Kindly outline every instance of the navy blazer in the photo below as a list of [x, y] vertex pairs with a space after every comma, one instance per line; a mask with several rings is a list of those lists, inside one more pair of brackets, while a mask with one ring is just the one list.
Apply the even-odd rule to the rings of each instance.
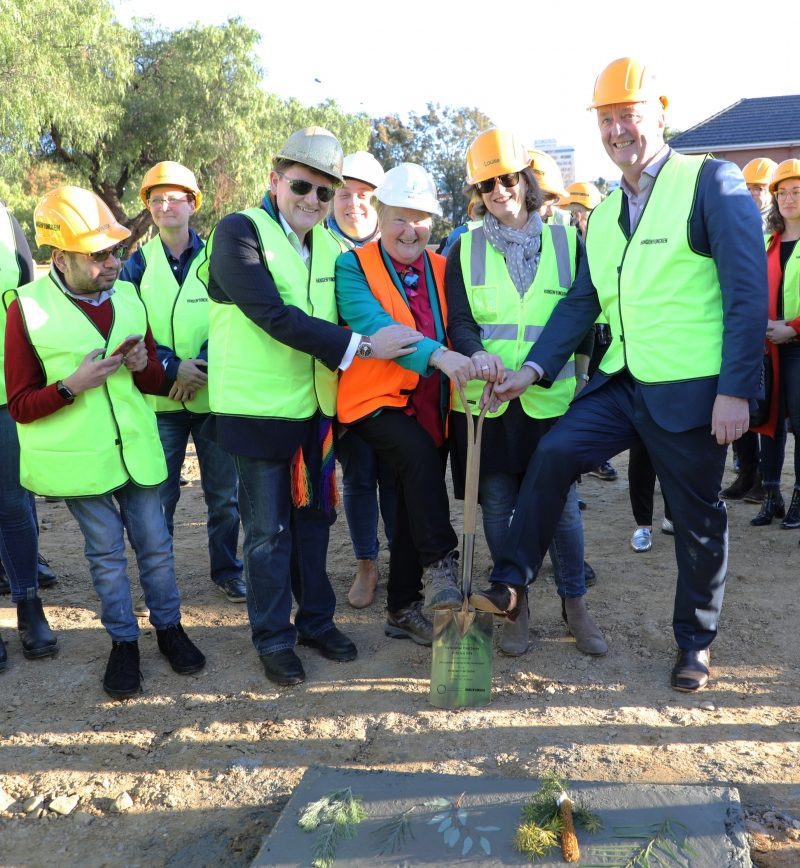
[[[699, 254], [712, 257], [717, 267], [723, 302], [723, 329], [722, 364], [719, 376], [662, 384], [639, 384], [648, 410], [658, 425], [671, 432], [680, 432], [710, 424], [713, 406], [717, 394], [753, 399], [759, 395], [762, 360], [767, 320], [767, 266], [760, 214], [747, 190], [739, 168], [727, 161], [709, 160], [702, 169], [689, 223], [690, 243]], [[526, 360], [538, 364], [546, 373], [540, 384], [546, 388], [600, 313], [600, 305], [590, 274], [591, 264], [584, 257], [572, 288], [557, 306]], [[576, 400], [594, 391], [609, 378], [598, 369]], [[630, 235], [627, 197], [623, 189], [620, 223], [626, 235]]]

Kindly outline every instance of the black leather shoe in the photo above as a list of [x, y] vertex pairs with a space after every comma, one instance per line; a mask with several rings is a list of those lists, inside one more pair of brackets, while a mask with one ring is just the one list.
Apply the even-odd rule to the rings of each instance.
[[346, 662], [354, 660], [358, 653], [355, 644], [334, 625], [319, 636], [314, 638], [298, 636], [298, 644], [317, 649], [325, 658], [339, 662]]
[[38, 555], [37, 574], [38, 587], [43, 588], [50, 588], [58, 583], [58, 577], [52, 569], [46, 559], [40, 554]]
[[594, 586], [597, 582], [597, 577], [596, 573], [589, 563], [585, 559], [583, 564], [584, 570], [585, 585], [587, 588]]
[[673, 689], [683, 692], [695, 692], [706, 686], [709, 680], [710, 654], [709, 649], [695, 650], [685, 650], [679, 649], [677, 659], [671, 674], [671, 685]]
[[125, 699], [130, 698], [140, 693], [142, 677], [140, 669], [140, 655], [137, 641], [118, 642], [112, 640], [112, 647], [103, 680], [103, 688], [107, 694], [116, 699]]
[[58, 652], [58, 642], [57, 638], [50, 628], [44, 613], [41, 598], [37, 598], [22, 600], [17, 603], [17, 623], [24, 656], [28, 659], [36, 659], [48, 656], [55, 656]]
[[470, 595], [469, 603], [478, 611], [486, 611], [502, 617], [507, 617], [510, 621], [515, 621], [520, 611], [521, 601], [525, 599], [524, 588], [520, 586], [514, 586], [499, 582], [493, 582], [488, 589]]
[[193, 674], [203, 669], [206, 662], [206, 658], [188, 637], [179, 623], [163, 629], [156, 629], [157, 643], [159, 650], [167, 659], [173, 671], [179, 674]]
[[289, 686], [301, 683], [305, 680], [305, 673], [301, 661], [294, 651], [290, 648], [270, 654], [262, 654], [260, 658], [267, 678], [278, 685]]
[[7, 665], [7, 653], [5, 645], [1, 637], [0, 638], [0, 671], [6, 670]]

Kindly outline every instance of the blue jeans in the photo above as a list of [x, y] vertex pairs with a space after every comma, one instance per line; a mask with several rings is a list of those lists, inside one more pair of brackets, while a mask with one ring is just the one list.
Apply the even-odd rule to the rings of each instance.
[[[562, 598], [583, 596], [586, 592], [584, 565], [584, 538], [582, 520], [578, 504], [577, 486], [572, 483], [561, 516], [557, 524], [548, 550], [552, 561], [557, 591]], [[521, 478], [514, 474], [497, 473], [481, 475], [479, 495], [482, 509], [484, 531], [493, 561], [498, 559], [503, 549], [503, 544], [517, 501], [521, 485]]]
[[81, 528], [93, 583], [101, 602], [101, 621], [114, 641], [136, 641], [141, 633], [134, 613], [127, 567], [124, 534], [126, 530], [137, 561], [140, 582], [154, 627], [162, 629], [180, 622], [180, 598], [176, 582], [171, 539], [167, 529], [157, 488], [141, 488], [131, 481], [112, 493], [99, 496], [65, 499], [66, 505]]
[[[308, 638], [316, 638], [332, 627], [336, 601], [326, 570], [326, 561], [330, 529], [335, 517], [335, 510], [327, 513], [313, 507], [298, 509], [293, 506], [291, 491], [290, 461], [257, 459], [234, 455], [239, 478], [239, 495], [244, 537], [243, 557], [248, 609], [253, 643], [260, 655], [294, 648], [298, 633]], [[298, 605], [293, 625], [290, 620], [293, 596]]]
[[240, 578], [243, 568], [237, 554], [240, 521], [237, 497], [237, 482], [236, 469], [231, 456], [202, 434], [201, 429], [208, 415], [183, 411], [157, 414], [158, 428], [167, 463], [168, 475], [159, 491], [170, 536], [174, 536], [174, 514], [180, 495], [180, 475], [190, 434], [195, 444], [200, 469], [201, 485], [207, 509], [207, 528], [211, 579], [218, 585], [223, 585], [232, 578]]
[[[790, 343], [779, 346], [780, 388], [777, 429], [775, 439], [765, 435], [760, 436], [762, 481], [764, 485], [779, 485], [784, 461], [787, 436], [785, 415], [789, 420], [796, 438], [800, 431], [800, 343]], [[795, 440], [794, 469], [794, 488], [800, 488], [800, 448]]]
[[12, 602], [35, 598], [38, 590], [37, 577], [38, 533], [34, 495], [20, 485], [19, 455], [19, 445], [16, 425], [9, 413], [7, 406], [1, 406], [0, 411], [0, 556], [9, 580]]
[[[379, 552], [379, 544], [377, 535], [378, 523], [378, 500], [387, 541], [391, 545], [394, 528], [396, 501], [395, 472], [385, 459], [380, 458], [374, 449], [355, 432], [351, 430], [339, 437], [337, 444], [337, 453], [342, 469], [342, 481], [344, 509], [356, 559], [376, 560]], [[378, 499], [376, 501], [376, 486], [378, 490]]]

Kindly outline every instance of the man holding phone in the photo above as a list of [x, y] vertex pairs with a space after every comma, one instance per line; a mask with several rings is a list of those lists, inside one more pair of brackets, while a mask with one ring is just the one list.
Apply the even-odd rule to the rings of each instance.
[[118, 223], [105, 203], [91, 191], [68, 185], [49, 192], [38, 204], [34, 214], [37, 243], [53, 247], [51, 271], [45, 276], [3, 295], [7, 313], [5, 352], [9, 412], [18, 425], [21, 485], [36, 494], [62, 497], [82, 530], [92, 579], [102, 604], [101, 619], [113, 643], [103, 682], [104, 691], [116, 698], [129, 698], [141, 691], [138, 623], [133, 610], [125, 549], [125, 530], [133, 547], [159, 650], [178, 674], [191, 674], [203, 668], [206, 659], [183, 632], [171, 544], [157, 490], [167, 474], [154, 415], [143, 396], [161, 391], [164, 378], [143, 304], [132, 285], [117, 280], [129, 230]]
[[195, 445], [208, 518], [207, 523], [211, 582], [232, 602], [240, 603], [246, 600], [241, 561], [236, 557], [240, 523], [237, 498], [237, 476], [233, 458], [201, 432], [209, 411], [207, 382], [208, 298], [205, 286], [198, 280], [197, 269], [204, 243], [188, 222], [203, 201], [194, 174], [180, 163], [166, 161], [155, 164], [144, 176], [139, 196], [160, 232], [134, 253], [123, 267], [121, 278], [135, 284], [144, 303], [170, 390], [168, 397], [148, 396], [147, 400], [156, 413], [159, 433], [165, 454], [169, 476], [159, 489], [169, 531], [174, 537], [174, 514], [180, 495], [180, 476], [190, 435]]

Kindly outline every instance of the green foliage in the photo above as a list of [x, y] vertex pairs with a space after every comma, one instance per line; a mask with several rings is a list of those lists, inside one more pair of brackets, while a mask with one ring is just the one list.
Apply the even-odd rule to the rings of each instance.
[[361, 803], [361, 797], [354, 796], [350, 787], [328, 794], [306, 806], [298, 819], [298, 826], [308, 833], [319, 830], [314, 849], [314, 858], [311, 864], [316, 868], [328, 868], [334, 862], [339, 840], [353, 838], [356, 834], [356, 825], [366, 818], [367, 814]]
[[530, 821], [522, 823], [517, 829], [515, 834], [514, 845], [517, 851], [531, 859], [542, 857], [552, 849], [558, 846], [558, 837], [561, 831], [560, 824], [557, 818], [550, 823], [543, 825]]
[[424, 114], [410, 113], [405, 123], [397, 114], [374, 120], [370, 141], [370, 150], [387, 169], [401, 162], [412, 162], [422, 164], [435, 178], [444, 214], [443, 218], [434, 221], [433, 238], [439, 238], [466, 219], [466, 199], [463, 194], [466, 179], [465, 162], [467, 148], [478, 133], [492, 126], [491, 119], [475, 108], [444, 106], [430, 102]]
[[413, 839], [414, 835], [411, 826], [411, 814], [415, 809], [415, 805], [390, 819], [374, 830], [373, 834], [377, 839], [379, 855], [386, 855], [398, 852], [403, 849], [409, 839]]

